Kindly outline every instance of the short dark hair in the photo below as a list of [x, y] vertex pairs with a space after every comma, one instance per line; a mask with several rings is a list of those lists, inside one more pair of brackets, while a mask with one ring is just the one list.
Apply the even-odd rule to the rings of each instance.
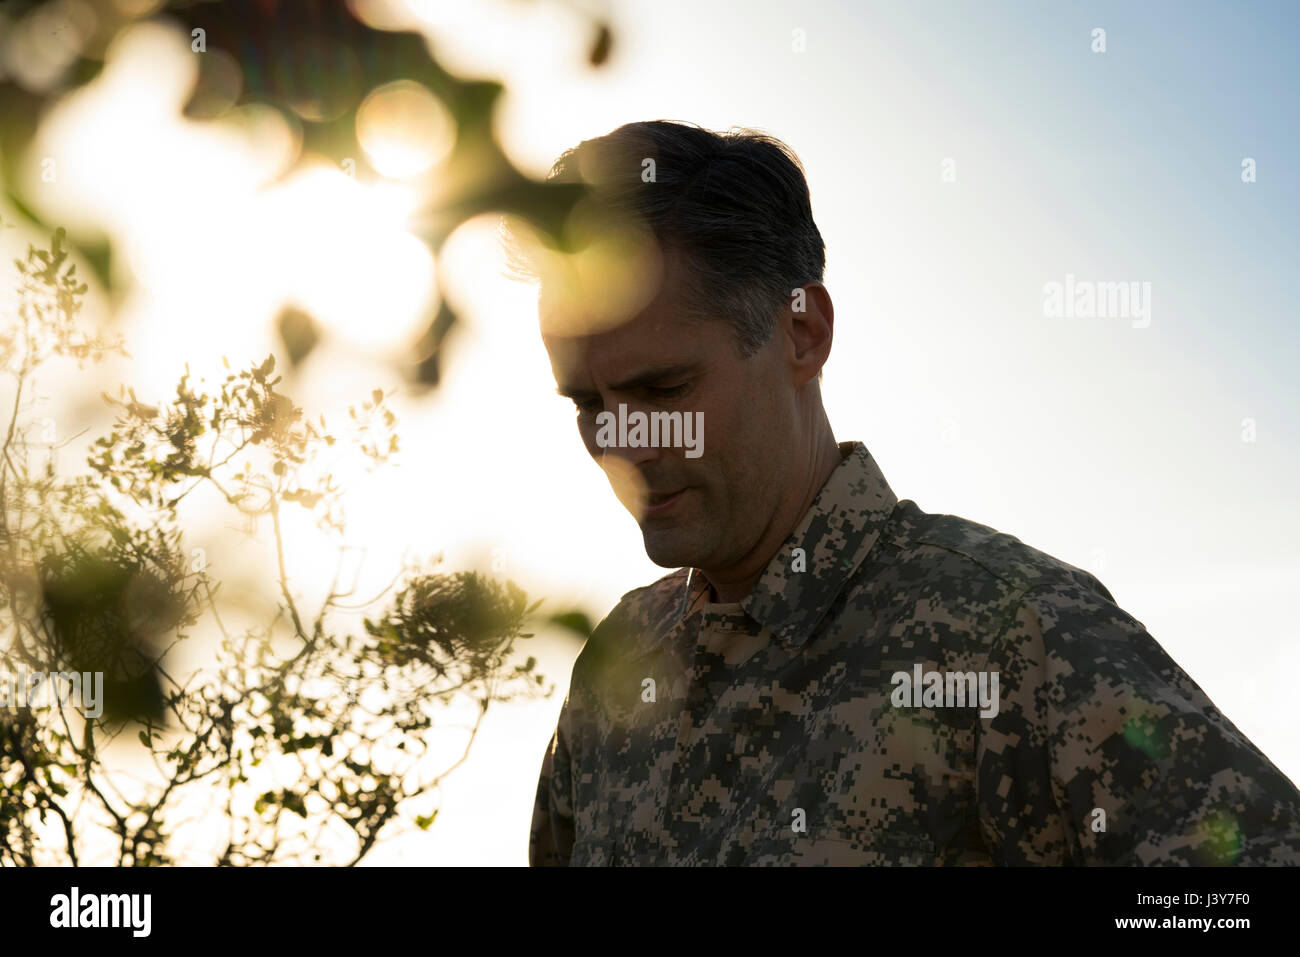
[[[796, 154], [780, 140], [760, 131], [738, 128], [719, 134], [685, 122], [660, 120], [630, 123], [564, 152], [554, 163], [547, 181], [592, 183], [603, 208], [630, 214], [649, 227], [660, 244], [681, 250], [690, 266], [685, 282], [690, 303], [700, 304], [697, 313], [725, 317], [732, 323], [741, 354], [749, 357], [770, 340], [779, 308], [788, 301], [794, 289], [825, 276], [825, 245], [812, 216], [809, 191], [802, 166]], [[506, 229], [506, 242], [514, 276], [535, 276]], [[644, 181], [645, 160], [653, 160], [654, 181]]]

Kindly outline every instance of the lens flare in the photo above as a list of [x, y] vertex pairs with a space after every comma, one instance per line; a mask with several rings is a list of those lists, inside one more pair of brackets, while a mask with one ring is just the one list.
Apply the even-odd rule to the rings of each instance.
[[445, 159], [454, 145], [456, 126], [446, 107], [428, 90], [410, 81], [399, 81], [375, 88], [358, 109], [356, 122], [357, 138], [374, 168], [385, 176], [398, 179], [418, 175]]

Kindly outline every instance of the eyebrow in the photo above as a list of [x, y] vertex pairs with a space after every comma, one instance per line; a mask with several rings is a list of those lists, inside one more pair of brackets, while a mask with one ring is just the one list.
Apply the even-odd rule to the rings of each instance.
[[[651, 368], [640, 372], [611, 386], [611, 390], [621, 392], [643, 387], [664, 380], [694, 373], [699, 370], [699, 362], [688, 363]], [[556, 389], [557, 394], [570, 399], [595, 394], [591, 391], [562, 386]]]

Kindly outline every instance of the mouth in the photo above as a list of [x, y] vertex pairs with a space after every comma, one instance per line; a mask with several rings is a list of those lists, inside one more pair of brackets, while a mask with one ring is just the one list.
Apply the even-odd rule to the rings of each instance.
[[660, 493], [648, 493], [645, 502], [645, 517], [657, 517], [667, 513], [682, 499], [687, 489], [683, 488], [674, 492]]

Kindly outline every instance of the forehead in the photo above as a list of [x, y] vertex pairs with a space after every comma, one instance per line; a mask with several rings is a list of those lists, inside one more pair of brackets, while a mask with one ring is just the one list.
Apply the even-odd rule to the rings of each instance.
[[598, 316], [584, 303], [542, 287], [538, 305], [543, 339], [558, 380], [583, 380], [589, 374], [613, 380], [651, 367], [691, 363], [718, 349], [720, 340], [729, 335], [726, 323], [699, 317], [698, 312], [708, 312], [690, 299], [681, 255], [667, 250], [653, 288], [641, 290], [645, 305], [621, 316]]

